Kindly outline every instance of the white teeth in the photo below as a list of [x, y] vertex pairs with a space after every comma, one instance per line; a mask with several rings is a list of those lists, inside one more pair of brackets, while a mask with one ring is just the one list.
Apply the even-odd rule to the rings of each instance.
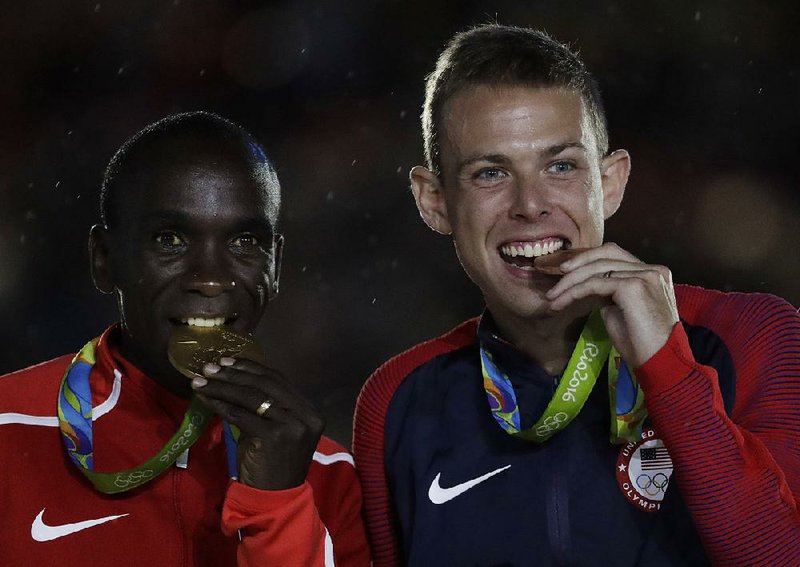
[[527, 243], [521, 246], [507, 245], [501, 247], [502, 254], [512, 257], [523, 256], [528, 258], [541, 256], [552, 253], [564, 247], [564, 240], [551, 240], [544, 243], [538, 242], [533, 244]]
[[210, 318], [192, 317], [182, 319], [182, 322], [190, 326], [203, 327], [210, 327], [219, 326], [223, 325], [225, 321], [225, 317]]

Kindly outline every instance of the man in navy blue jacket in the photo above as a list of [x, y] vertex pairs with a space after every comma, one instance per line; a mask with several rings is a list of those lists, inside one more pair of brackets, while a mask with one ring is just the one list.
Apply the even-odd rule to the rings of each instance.
[[796, 441], [800, 428], [800, 316], [786, 301], [764, 294], [730, 294], [673, 284], [669, 268], [645, 263], [614, 243], [603, 243], [604, 223], [620, 206], [630, 169], [630, 157], [625, 150], [610, 151], [601, 100], [593, 79], [577, 55], [542, 32], [489, 24], [454, 36], [427, 81], [423, 118], [426, 165], [411, 169], [412, 190], [422, 218], [436, 233], [451, 235], [462, 266], [484, 295], [486, 313], [385, 363], [367, 382], [357, 404], [353, 445], [363, 489], [375, 565], [595, 565], [800, 564], [800, 450]]

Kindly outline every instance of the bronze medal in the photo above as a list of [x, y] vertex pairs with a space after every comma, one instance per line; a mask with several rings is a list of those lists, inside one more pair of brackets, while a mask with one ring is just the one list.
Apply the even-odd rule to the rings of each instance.
[[258, 362], [264, 362], [264, 355], [252, 336], [244, 334], [225, 326], [205, 327], [182, 326], [176, 328], [171, 335], [168, 346], [168, 357], [171, 364], [179, 371], [188, 378], [203, 377], [202, 369], [205, 364], [211, 362], [215, 363], [222, 357], [246, 358]]
[[572, 248], [574, 249], [559, 250], [555, 252], [541, 256], [535, 258], [533, 264], [536, 271], [544, 274], [561, 276], [563, 273], [558, 266], [575, 256], [587, 250], [587, 248]]

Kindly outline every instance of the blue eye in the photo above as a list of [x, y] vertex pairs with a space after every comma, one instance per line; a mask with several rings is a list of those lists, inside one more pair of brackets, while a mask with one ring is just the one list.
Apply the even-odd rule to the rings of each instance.
[[553, 173], [560, 174], [568, 173], [574, 170], [576, 165], [571, 162], [567, 161], [559, 161], [552, 164], [548, 167], [548, 171]]
[[494, 181], [499, 180], [507, 176], [506, 172], [500, 169], [496, 168], [485, 168], [480, 170], [475, 174], [474, 178], [490, 181]]

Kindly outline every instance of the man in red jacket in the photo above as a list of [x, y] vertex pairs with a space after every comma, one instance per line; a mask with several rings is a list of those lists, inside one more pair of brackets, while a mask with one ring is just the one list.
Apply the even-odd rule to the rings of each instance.
[[[4, 514], [0, 534], [0, 562], [4, 565], [367, 565], [369, 561], [360, 513], [361, 497], [351, 458], [343, 448], [322, 435], [324, 420], [284, 377], [258, 360], [258, 354], [239, 354], [277, 291], [283, 239], [276, 231], [281, 195], [276, 173], [260, 145], [242, 128], [207, 112], [166, 117], [135, 135], [114, 156], [105, 175], [101, 196], [101, 223], [91, 229], [90, 244], [92, 277], [98, 290], [116, 295], [121, 319], [74, 355], [64, 356], [0, 378], [0, 500]], [[215, 354], [206, 360], [200, 349]]]
[[356, 408], [353, 448], [364, 494], [367, 521], [375, 565], [692, 565], [800, 565], [800, 315], [785, 300], [766, 294], [727, 293], [673, 284], [669, 268], [644, 262], [604, 238], [604, 223], [620, 206], [631, 162], [626, 150], [610, 151], [601, 101], [593, 79], [576, 53], [538, 30], [486, 25], [455, 35], [427, 79], [423, 118], [426, 165], [411, 169], [412, 190], [422, 218], [435, 232], [451, 236], [460, 262], [485, 299], [485, 313], [386, 362], [364, 386]]

